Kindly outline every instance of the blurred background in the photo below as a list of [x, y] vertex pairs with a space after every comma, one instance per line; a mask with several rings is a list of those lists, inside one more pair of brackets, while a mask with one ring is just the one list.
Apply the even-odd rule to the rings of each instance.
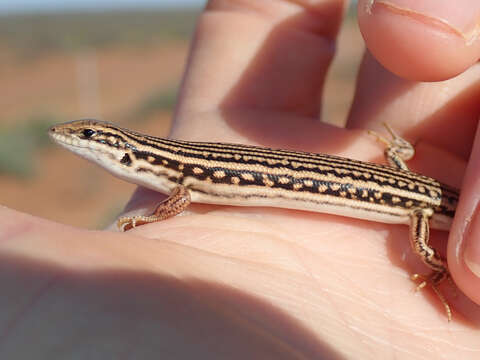
[[[128, 200], [135, 186], [114, 178], [99, 168], [52, 144], [46, 135], [46, 130], [51, 124], [85, 117], [99, 118], [157, 136], [167, 136], [178, 89], [197, 16], [205, 4], [203, 0], [1, 0], [0, 8], [0, 204], [25, 212], [67, 224], [95, 229], [104, 227], [115, 219]], [[364, 47], [355, 18], [355, 10], [353, 6], [348, 11], [340, 36], [337, 55], [329, 75], [324, 102], [324, 120], [342, 125], [353, 96], [355, 78]]]

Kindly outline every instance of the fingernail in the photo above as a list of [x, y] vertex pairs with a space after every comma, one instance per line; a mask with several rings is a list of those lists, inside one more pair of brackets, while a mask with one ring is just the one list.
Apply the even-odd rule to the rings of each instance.
[[440, 27], [455, 33], [464, 38], [466, 43], [470, 44], [479, 36], [480, 28], [478, 21], [480, 14], [480, 1], [470, 1], [460, 5], [455, 1], [424, 0], [420, 1], [416, 0], [366, 0], [366, 12], [372, 14], [378, 6], [403, 16], [408, 16], [419, 21], [422, 21], [428, 24]]

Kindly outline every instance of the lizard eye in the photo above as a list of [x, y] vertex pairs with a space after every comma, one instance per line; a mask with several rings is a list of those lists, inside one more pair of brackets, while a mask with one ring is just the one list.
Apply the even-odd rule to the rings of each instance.
[[94, 135], [95, 133], [95, 131], [91, 129], [84, 129], [82, 132], [83, 136], [87, 139]]

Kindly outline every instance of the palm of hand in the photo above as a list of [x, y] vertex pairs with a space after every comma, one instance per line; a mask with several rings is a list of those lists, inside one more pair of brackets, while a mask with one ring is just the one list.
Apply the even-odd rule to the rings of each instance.
[[[2, 221], [2, 288], [3, 328], [0, 358], [52, 357], [46, 354], [94, 355], [101, 359], [123, 356], [139, 358], [321, 358], [451, 357], [478, 358], [479, 309], [461, 295], [448, 297], [455, 311], [453, 323], [448, 324], [440, 301], [428, 291], [416, 295], [408, 274], [427, 271], [409, 248], [407, 228], [327, 215], [280, 209], [220, 207], [194, 204], [185, 215], [139, 228], [125, 234], [74, 229], [0, 208]], [[174, 124], [173, 137], [199, 140], [252, 143], [269, 146], [339, 154], [365, 160], [381, 160], [381, 148], [362, 131], [337, 129], [318, 122], [319, 100], [343, 6], [319, 4], [315, 12], [301, 10], [300, 2], [255, 3], [255, 11], [212, 11], [202, 18]], [[347, 121], [347, 128], [375, 129], [384, 121], [420, 142], [410, 168], [458, 186], [473, 140], [473, 131], [478, 115], [472, 100], [478, 97], [470, 85], [479, 66], [446, 83], [448, 97], [441, 85], [412, 83], [389, 74], [368, 53], [361, 68], [355, 101]], [[160, 196], [140, 188], [132, 202], [132, 208], [154, 206]], [[445, 247], [447, 234], [432, 233], [435, 247]], [[460, 110], [466, 120], [459, 125], [450, 121]], [[211, 1], [210, 10], [228, 8], [222, 1]], [[436, 167], [431, 160], [441, 155], [444, 162]], [[462, 94], [462, 102], [449, 101], [456, 94]], [[440, 106], [443, 112], [429, 118]], [[424, 98], [421, 110], [414, 105]]]

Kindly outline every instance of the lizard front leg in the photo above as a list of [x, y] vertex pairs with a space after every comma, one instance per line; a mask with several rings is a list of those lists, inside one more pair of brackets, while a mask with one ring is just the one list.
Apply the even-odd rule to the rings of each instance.
[[175, 187], [169, 197], [159, 204], [157, 206], [152, 214], [148, 216], [144, 216], [122, 217], [118, 219], [117, 224], [118, 228], [122, 231], [126, 231], [136, 227], [142, 225], [159, 221], [164, 220], [177, 215], [184, 211], [189, 206], [191, 202], [190, 194], [187, 188], [181, 185]]

